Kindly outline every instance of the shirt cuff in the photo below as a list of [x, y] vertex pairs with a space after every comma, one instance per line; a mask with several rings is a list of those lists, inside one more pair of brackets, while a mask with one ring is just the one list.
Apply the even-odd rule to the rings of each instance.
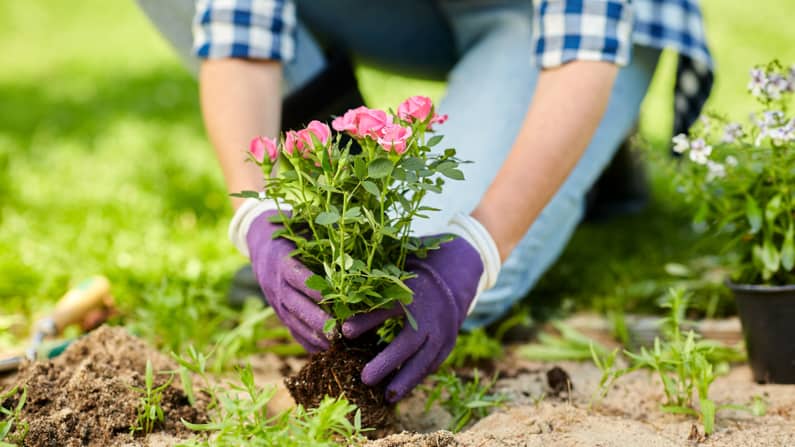
[[264, 212], [278, 209], [285, 210], [291, 209], [286, 205], [277, 205], [276, 201], [269, 199], [261, 200], [250, 198], [245, 200], [235, 213], [230, 223], [228, 230], [229, 239], [242, 255], [249, 257], [249, 252], [247, 240], [247, 235], [253, 221]]
[[542, 68], [553, 68], [575, 60], [611, 62], [621, 66], [629, 64], [632, 45], [633, 11], [629, 0], [534, 0], [533, 46], [537, 65]]
[[194, 37], [193, 50], [196, 56], [203, 59], [233, 58], [279, 60], [287, 62], [293, 59], [295, 52], [296, 15], [294, 3], [289, 0], [259, 0], [255, 1], [235, 0], [198, 0], [196, 7], [196, 12], [193, 23], [193, 33]]
[[463, 238], [473, 246], [479, 254], [483, 265], [483, 272], [479, 281], [476, 294], [469, 307], [466, 315], [470, 315], [474, 309], [479, 297], [484, 291], [489, 289], [496, 284], [501, 266], [501, 261], [498, 249], [495, 242], [484, 226], [471, 216], [461, 213], [457, 213], [450, 221], [448, 225], [448, 232], [455, 235]]

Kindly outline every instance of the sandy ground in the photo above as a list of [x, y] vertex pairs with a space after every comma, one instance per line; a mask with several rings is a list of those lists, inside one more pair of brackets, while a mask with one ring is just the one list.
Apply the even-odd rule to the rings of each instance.
[[[757, 385], [752, 381], [749, 368], [744, 365], [735, 366], [728, 375], [717, 379], [712, 388], [712, 395], [719, 404], [748, 402], [755, 396], [762, 396], [768, 404], [767, 415], [756, 418], [745, 413], [730, 410], [719, 413], [715, 433], [708, 437], [693, 432], [694, 420], [688, 417], [666, 414], [658, 409], [663, 400], [662, 388], [657, 378], [647, 372], [639, 371], [621, 378], [600, 402], [591, 402], [600, 377], [598, 369], [588, 362], [539, 363], [523, 360], [510, 353], [500, 364], [500, 368], [508, 377], [497, 382], [496, 390], [505, 393], [511, 401], [493, 414], [456, 435], [443, 431], [450, 421], [450, 416], [440, 408], [432, 408], [428, 414], [424, 412], [425, 396], [419, 391], [398, 406], [400, 427], [407, 432], [370, 442], [371, 447], [402, 446], [633, 446], [795, 446], [795, 385]], [[282, 359], [270, 354], [250, 358], [259, 386], [273, 385], [280, 388], [269, 407], [274, 412], [289, 408], [293, 403], [282, 383], [283, 374], [301, 367], [303, 359]], [[560, 366], [569, 373], [574, 386], [573, 391], [553, 398], [545, 374], [554, 366]], [[159, 433], [121, 445], [171, 446], [179, 442], [179, 438]], [[12, 379], [5, 377], [0, 384], [7, 384]]]
[[[719, 413], [715, 433], [706, 438], [702, 433], [692, 433], [694, 419], [662, 413], [658, 408], [664, 398], [659, 380], [647, 372], [639, 371], [621, 378], [603, 400], [592, 403], [592, 396], [598, 385], [600, 371], [590, 363], [558, 362], [570, 375], [575, 388], [570, 395], [557, 398], [545, 397], [550, 391], [546, 381], [546, 372], [552, 364], [528, 362], [510, 358], [509, 363], [523, 372], [515, 377], [498, 381], [496, 388], [513, 398], [510, 404], [455, 436], [443, 433], [421, 436], [401, 434], [370, 443], [374, 447], [406, 445], [411, 446], [457, 445], [464, 446], [642, 446], [646, 447], [695, 445], [716, 446], [795, 446], [795, 386], [773, 385], [760, 386], [752, 382], [750, 370], [745, 366], [737, 366], [726, 376], [719, 378], [712, 387], [712, 394], [718, 403], [747, 403], [755, 396], [762, 396], [768, 403], [767, 415], [756, 418], [745, 413], [729, 410]], [[416, 394], [403, 405], [403, 412], [415, 413], [424, 404], [422, 395]], [[428, 430], [434, 427], [415, 426], [414, 430]], [[427, 416], [423, 419], [427, 425], [433, 418]]]

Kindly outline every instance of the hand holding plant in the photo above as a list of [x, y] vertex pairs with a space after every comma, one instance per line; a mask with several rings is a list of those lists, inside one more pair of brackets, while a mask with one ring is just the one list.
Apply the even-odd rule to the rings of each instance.
[[418, 96], [404, 100], [395, 113], [359, 107], [333, 120], [334, 134], [326, 124], [314, 120], [305, 129], [287, 132], [280, 141], [259, 137], [251, 142], [250, 157], [261, 168], [265, 178], [265, 192], [246, 191], [237, 195], [249, 199], [237, 212], [229, 231], [240, 250], [250, 254], [254, 271], [270, 304], [302, 345], [314, 353], [329, 348], [328, 337], [337, 327], [348, 340], [376, 329], [381, 342], [390, 343], [362, 372], [362, 382], [373, 386], [394, 371], [400, 369], [385, 393], [391, 403], [401, 398], [444, 361], [454, 345], [456, 336], [478, 292], [494, 283], [499, 265], [499, 254], [487, 231], [471, 217], [459, 214], [449, 223], [450, 233], [420, 237], [412, 232], [412, 222], [438, 210], [422, 205], [425, 194], [441, 192], [446, 179], [463, 180], [454, 149], [434, 150], [443, 137], [430, 135], [435, 125], [442, 124], [447, 118], [436, 114], [431, 100]]

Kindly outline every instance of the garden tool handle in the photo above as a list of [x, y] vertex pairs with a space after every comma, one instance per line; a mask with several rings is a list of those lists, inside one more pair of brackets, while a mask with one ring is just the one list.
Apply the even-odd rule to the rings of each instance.
[[61, 332], [68, 326], [74, 324], [81, 323], [88, 313], [94, 310], [100, 309], [111, 306], [112, 302], [110, 296], [110, 283], [108, 279], [103, 276], [94, 276], [84, 280], [75, 287], [67, 292], [59, 301], [56, 305], [55, 309], [50, 317], [51, 323], [49, 328], [52, 332], [47, 335], [54, 335]]

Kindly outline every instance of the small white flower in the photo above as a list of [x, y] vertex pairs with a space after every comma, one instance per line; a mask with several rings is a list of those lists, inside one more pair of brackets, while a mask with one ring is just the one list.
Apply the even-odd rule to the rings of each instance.
[[259, 191], [258, 194], [258, 199], [261, 201], [266, 200], [267, 197], [265, 192], [263, 191]]
[[702, 124], [703, 128], [705, 132], [709, 132], [709, 131], [711, 127], [711, 122], [707, 116], [703, 114], [699, 115], [698, 119]]
[[784, 117], [784, 112], [776, 110], [774, 111], [765, 111], [762, 116], [762, 120], [756, 120], [757, 127], [763, 131], [771, 127], [780, 125]]
[[731, 167], [735, 167], [738, 165], [738, 161], [737, 158], [732, 155], [730, 155], [725, 158], [725, 164]]
[[789, 86], [788, 80], [781, 75], [777, 73], [771, 73], [764, 88], [765, 94], [771, 99], [776, 100], [780, 98], [782, 93], [788, 90]]
[[714, 162], [708, 159], [706, 163], [708, 169], [707, 178], [706, 176], [707, 181], [711, 181], [717, 178], [721, 178], [726, 175], [726, 171], [725, 166], [719, 163]]
[[674, 143], [673, 151], [679, 154], [682, 154], [687, 151], [690, 147], [690, 143], [687, 135], [682, 133], [683, 134], [679, 134], [672, 138], [672, 142]]
[[744, 136], [744, 133], [740, 124], [736, 123], [728, 123], [724, 128], [724, 133], [721, 141], [724, 143], [734, 143], [738, 139]]
[[788, 87], [787, 92], [791, 92], [795, 91], [795, 64], [794, 64], [789, 68], [788, 83]]
[[758, 68], [753, 68], [750, 72], [750, 76], [751, 78], [748, 84], [748, 89], [753, 96], [760, 96], [766, 85], [768, 80], [766, 75], [764, 71]]
[[689, 156], [691, 160], [699, 164], [707, 164], [708, 158], [712, 151], [712, 147], [706, 144], [706, 143], [701, 137], [691, 142], [690, 150], [691, 149]]
[[779, 146], [782, 145], [788, 141], [795, 139], [795, 133], [790, 126], [782, 126], [784, 127], [773, 128], [769, 129], [768, 134], [775, 145]]

